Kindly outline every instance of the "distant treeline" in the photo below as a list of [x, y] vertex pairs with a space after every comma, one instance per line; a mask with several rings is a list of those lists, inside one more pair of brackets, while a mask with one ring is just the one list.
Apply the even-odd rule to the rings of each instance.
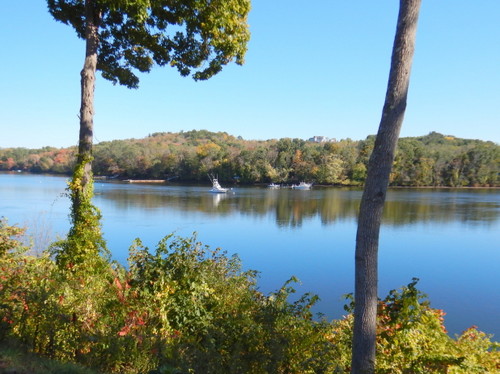
[[[93, 167], [96, 176], [106, 176], [121, 179], [164, 179], [186, 182], [206, 181], [209, 173], [216, 174], [222, 182], [259, 183], [291, 183], [299, 181], [311, 181], [318, 184], [341, 185], [362, 185], [366, 177], [367, 163], [374, 144], [375, 136], [369, 136], [365, 140], [355, 141], [349, 139], [319, 143], [297, 139], [286, 138], [262, 141], [244, 140], [225, 133], [193, 130], [179, 133], [155, 133], [143, 139], [116, 140], [95, 145]], [[425, 136], [400, 138], [391, 177], [391, 186], [442, 186], [457, 187], [500, 186], [500, 146], [492, 142], [456, 138], [433, 132]], [[71, 174], [75, 159], [76, 147], [60, 149], [49, 147], [38, 149], [14, 148], [0, 149], [0, 170], [19, 170], [37, 173], [48, 173]]]

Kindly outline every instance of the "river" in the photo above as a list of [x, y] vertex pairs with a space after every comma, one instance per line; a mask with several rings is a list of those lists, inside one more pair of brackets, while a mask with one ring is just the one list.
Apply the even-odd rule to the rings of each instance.
[[[134, 238], [140, 238], [147, 247], [153, 248], [162, 237], [173, 232], [181, 236], [188, 236], [195, 232], [202, 243], [239, 255], [245, 269], [259, 270], [259, 288], [266, 293], [277, 289], [293, 275], [301, 280], [296, 293], [314, 292], [322, 298], [315, 310], [331, 318], [339, 318], [343, 313], [343, 295], [353, 291], [354, 255], [357, 211], [362, 193], [361, 189], [325, 187], [314, 187], [309, 192], [286, 189], [272, 190], [261, 187], [236, 187], [228, 194], [211, 194], [208, 180], [206, 186], [185, 186], [165, 184], [136, 184], [113, 182], [96, 182], [94, 203], [102, 210], [104, 234], [114, 259], [125, 264], [129, 247]], [[420, 279], [418, 287], [428, 295], [433, 307], [446, 310], [445, 325], [452, 335], [474, 325], [500, 339], [500, 289], [497, 282], [500, 269], [500, 189], [421, 189], [392, 189], [388, 192], [380, 238], [379, 261], [379, 296], [384, 297], [390, 290], [408, 284], [414, 276]], [[10, 223], [29, 227], [37, 249], [42, 248], [59, 235], [64, 235], [68, 230], [69, 199], [64, 195], [66, 177], [17, 173], [0, 173], [0, 215], [7, 217]]]

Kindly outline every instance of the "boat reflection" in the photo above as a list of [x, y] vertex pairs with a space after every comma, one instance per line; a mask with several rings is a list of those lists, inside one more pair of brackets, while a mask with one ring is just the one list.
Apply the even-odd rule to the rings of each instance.
[[[356, 220], [362, 192], [360, 189], [338, 188], [316, 188], [306, 193], [290, 189], [271, 190], [264, 188], [237, 188], [230, 194], [217, 194], [207, 193], [205, 189], [194, 187], [169, 187], [128, 185], [103, 189], [97, 197], [113, 204], [119, 209], [139, 208], [144, 209], [163, 209], [180, 210], [187, 213], [192, 212], [223, 215], [233, 214], [261, 216], [272, 216], [279, 227], [301, 227], [304, 221], [319, 218], [322, 224], [326, 225], [345, 220]], [[384, 210], [383, 221], [385, 225], [401, 226], [421, 222], [447, 222], [456, 221], [477, 224], [492, 224], [499, 220], [500, 204], [497, 194], [492, 191], [483, 194], [479, 191], [426, 189], [396, 189], [389, 192]]]

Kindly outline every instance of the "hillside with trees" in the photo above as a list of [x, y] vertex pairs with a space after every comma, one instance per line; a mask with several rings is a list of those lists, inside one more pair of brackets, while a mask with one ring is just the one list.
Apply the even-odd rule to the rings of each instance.
[[[303, 180], [313, 181], [317, 184], [362, 186], [365, 180], [368, 160], [373, 148], [374, 136], [358, 141], [347, 139], [336, 141], [317, 142], [288, 138], [265, 140], [247, 140], [221, 132], [210, 132], [203, 129], [176, 133], [154, 133], [143, 139], [117, 140], [95, 144], [93, 167], [96, 176], [105, 176], [120, 179], [164, 179], [179, 182], [206, 182], [208, 173], [218, 174], [220, 180], [226, 183], [235, 182], [246, 184], [275, 182], [280, 183], [292, 183]], [[425, 136], [400, 138], [391, 176], [391, 186], [500, 187], [500, 146], [492, 142], [457, 138], [433, 132]], [[36, 173], [71, 174], [75, 161], [76, 147], [62, 148], [45, 147], [40, 149], [12, 148], [0, 149], [0, 171], [19, 170]]]

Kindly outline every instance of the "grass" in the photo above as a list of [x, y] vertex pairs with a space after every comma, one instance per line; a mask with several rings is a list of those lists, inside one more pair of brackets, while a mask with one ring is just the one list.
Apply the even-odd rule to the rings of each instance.
[[97, 372], [76, 364], [57, 361], [31, 353], [25, 351], [16, 344], [12, 342], [0, 342], [0, 374], [85, 374], [97, 374]]

